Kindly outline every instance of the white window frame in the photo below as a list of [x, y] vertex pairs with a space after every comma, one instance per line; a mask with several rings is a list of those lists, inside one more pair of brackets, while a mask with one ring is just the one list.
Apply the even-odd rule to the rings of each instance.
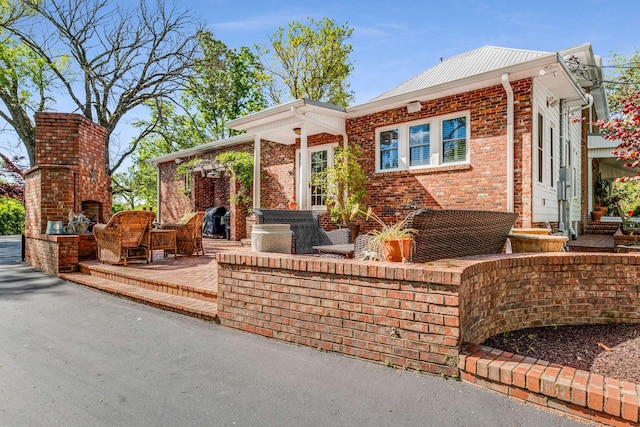
[[[467, 110], [454, 113], [380, 127], [375, 129], [375, 142], [376, 146], [375, 155], [375, 173], [381, 173], [408, 170], [416, 170], [431, 169], [463, 164], [470, 164], [471, 160], [470, 151], [470, 112]], [[463, 117], [466, 119], [466, 147], [465, 160], [454, 162], [443, 163], [442, 121]], [[410, 166], [409, 128], [424, 124], [429, 124], [430, 134], [430, 164], [426, 165], [422, 165]], [[380, 143], [380, 136], [382, 132], [398, 129], [398, 168], [381, 169], [380, 165], [381, 160]]]
[[[306, 204], [310, 210], [322, 211], [326, 210], [326, 205], [311, 205], [311, 154], [320, 151], [327, 151], [327, 167], [333, 166], [334, 162], [334, 154], [339, 145], [338, 143], [332, 143], [330, 144], [326, 144], [310, 147], [307, 148], [306, 156], [308, 168], [307, 169], [307, 176], [298, 182], [304, 182], [306, 190], [305, 191]], [[298, 164], [295, 170], [299, 170], [300, 154], [299, 148], [296, 152], [296, 157]]]

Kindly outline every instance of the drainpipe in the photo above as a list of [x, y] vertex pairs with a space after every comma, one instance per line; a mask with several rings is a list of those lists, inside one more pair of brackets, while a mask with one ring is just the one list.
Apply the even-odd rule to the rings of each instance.
[[507, 211], [512, 212], [514, 211], [514, 96], [512, 88], [509, 81], [509, 73], [502, 73], [502, 84], [505, 90], [507, 97], [507, 178]]

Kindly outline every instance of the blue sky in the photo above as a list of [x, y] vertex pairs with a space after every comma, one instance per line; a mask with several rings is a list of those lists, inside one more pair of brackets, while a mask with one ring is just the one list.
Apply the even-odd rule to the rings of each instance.
[[[365, 1], [335, 0], [314, 1], [270, 0], [175, 0], [178, 7], [192, 10], [219, 39], [230, 47], [251, 46], [257, 43], [267, 43], [268, 37], [280, 26], [286, 28], [292, 20], [305, 22], [307, 17], [333, 19], [337, 25], [346, 24], [354, 29], [351, 41], [353, 48], [351, 59], [355, 68], [349, 80], [355, 95], [355, 104], [365, 102], [438, 63], [441, 57], [446, 58], [487, 45], [552, 52], [590, 42], [596, 54], [602, 56], [606, 64], [611, 52], [629, 55], [640, 48], [640, 37], [637, 32], [637, 20], [640, 15], [640, 2], [636, 0], [620, 0], [616, 2], [596, 0], [584, 0], [577, 2], [540, 0], [536, 2], [496, 1], [369, 0]], [[126, 123], [137, 118], [131, 113], [124, 120], [114, 136], [126, 142], [132, 135]], [[0, 137], [0, 148], [14, 152], [17, 142], [5, 132]]]
[[636, 0], [621, 0], [617, 2], [594, 0], [584, 0], [580, 2], [556, 1], [523, 2], [519, 1], [447, 1], [412, 0], [325, 1], [249, 0], [234, 2], [219, 0], [182, 0], [180, 4], [196, 12], [218, 39], [233, 48], [268, 42], [268, 36], [280, 26], [285, 28], [292, 20], [305, 21], [307, 17], [333, 19], [339, 25], [346, 24], [355, 29], [351, 40], [354, 69], [349, 81], [355, 94], [355, 103], [365, 102], [404, 81], [437, 64], [441, 57], [446, 58], [487, 45], [552, 52], [590, 42], [596, 55], [601, 55], [606, 64], [611, 53], [631, 54], [640, 47], [640, 38], [637, 32], [637, 20], [640, 15], [640, 3]]

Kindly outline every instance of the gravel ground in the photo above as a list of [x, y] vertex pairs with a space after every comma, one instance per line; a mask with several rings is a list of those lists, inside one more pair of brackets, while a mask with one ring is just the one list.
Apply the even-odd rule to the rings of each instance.
[[605, 325], [586, 325], [531, 328], [504, 333], [488, 339], [481, 344], [522, 355], [534, 357], [546, 361], [597, 373], [607, 376], [640, 384], [640, 324], [607, 324]]

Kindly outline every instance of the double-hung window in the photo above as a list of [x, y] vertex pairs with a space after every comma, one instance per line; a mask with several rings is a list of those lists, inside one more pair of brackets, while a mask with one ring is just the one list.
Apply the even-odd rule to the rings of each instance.
[[398, 157], [399, 153], [398, 140], [398, 129], [389, 129], [391, 130], [384, 131], [380, 133], [379, 153], [380, 155], [380, 169], [398, 169]]
[[469, 159], [469, 114], [465, 112], [442, 116], [380, 128], [376, 132], [376, 172], [424, 168], [453, 163], [467, 163]]
[[459, 117], [457, 118], [442, 120], [443, 163], [466, 161], [467, 157], [467, 138], [466, 134], [467, 130], [467, 122], [466, 117]]
[[430, 164], [430, 124], [428, 123], [418, 125], [409, 127], [409, 144], [410, 150], [409, 154], [410, 160], [409, 162], [410, 166], [422, 166]]

